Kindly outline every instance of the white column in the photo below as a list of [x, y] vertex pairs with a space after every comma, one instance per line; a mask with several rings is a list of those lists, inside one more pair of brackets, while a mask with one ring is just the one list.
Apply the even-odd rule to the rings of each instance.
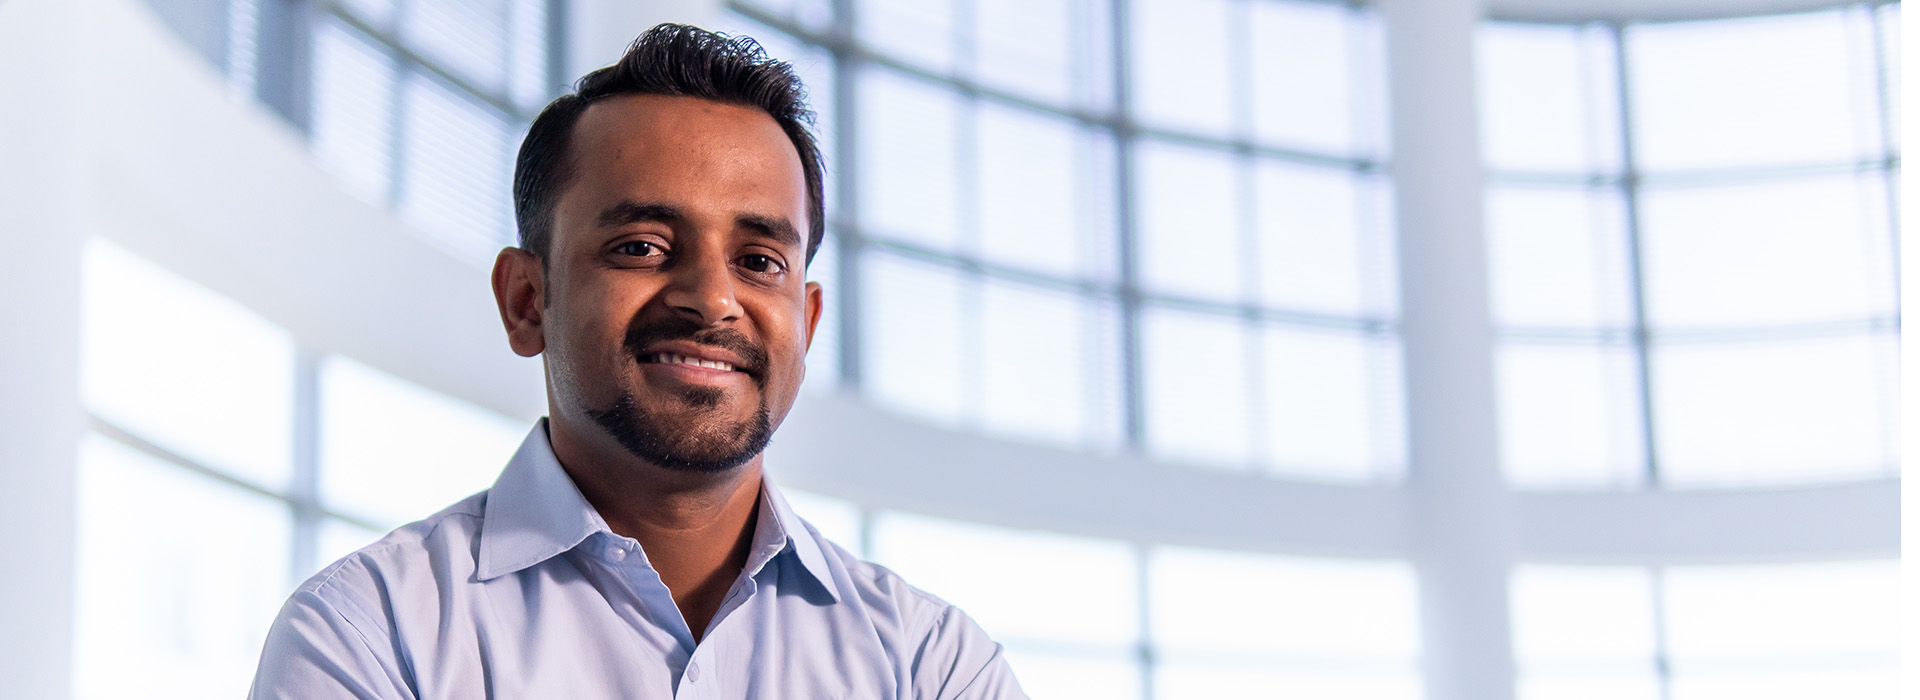
[[65, 700], [70, 696], [76, 528], [76, 449], [84, 424], [78, 389], [80, 266], [86, 223], [81, 216], [83, 150], [77, 125], [86, 91], [103, 87], [84, 84], [78, 27], [88, 4], [43, 0], [0, 1], [0, 96], [0, 189], [0, 251], [8, 262], [0, 276], [0, 403], [0, 563], [0, 694], [22, 700]]
[[1386, 35], [1392, 114], [1392, 170], [1395, 177], [1409, 420], [1412, 558], [1419, 572], [1427, 700], [1507, 700], [1513, 696], [1506, 588], [1513, 544], [1511, 507], [1499, 471], [1491, 353], [1493, 337], [1486, 278], [1472, 35], [1482, 9], [1479, 0], [1383, 0], [1380, 5]]
[[566, 79], [570, 82], [590, 71], [611, 64], [622, 56], [627, 46], [644, 31], [662, 22], [677, 22], [710, 28], [722, 11], [722, 0], [573, 0], [566, 3]]

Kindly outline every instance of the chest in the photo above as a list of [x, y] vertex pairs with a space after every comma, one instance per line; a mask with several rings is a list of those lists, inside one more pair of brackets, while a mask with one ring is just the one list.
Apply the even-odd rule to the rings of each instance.
[[698, 643], [692, 643], [670, 602], [652, 601], [617, 581], [585, 576], [573, 581], [544, 581], [532, 586], [490, 586], [461, 601], [443, 601], [438, 610], [396, 611], [399, 650], [412, 674], [409, 684], [419, 699], [522, 698], [773, 698], [790, 699], [897, 698], [907, 686], [904, 668], [911, 651], [851, 605], [826, 604], [765, 585], [726, 609]]

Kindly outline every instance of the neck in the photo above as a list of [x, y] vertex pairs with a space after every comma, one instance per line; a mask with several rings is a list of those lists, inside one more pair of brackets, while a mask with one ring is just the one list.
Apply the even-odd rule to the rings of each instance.
[[671, 593], [696, 641], [701, 637], [746, 563], [757, 518], [762, 472], [760, 455], [739, 467], [722, 472], [694, 473], [667, 470], [639, 459], [607, 440], [612, 449], [583, 441], [550, 420], [548, 437], [564, 470], [614, 533], [636, 540]]

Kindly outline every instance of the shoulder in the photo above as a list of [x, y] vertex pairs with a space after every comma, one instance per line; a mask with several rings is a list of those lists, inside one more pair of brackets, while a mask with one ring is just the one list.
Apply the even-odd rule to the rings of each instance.
[[322, 568], [297, 588], [290, 604], [301, 600], [325, 604], [350, 617], [387, 618], [386, 609], [395, 598], [416, 599], [421, 594], [437, 594], [445, 590], [448, 583], [470, 579], [476, 567], [478, 545], [488, 491], [481, 491], [421, 520], [406, 525]]
[[814, 534], [840, 589], [842, 603], [862, 607], [879, 627], [893, 627], [893, 631], [913, 644], [954, 637], [978, 637], [977, 641], [992, 644], [962, 609], [936, 595], [914, 585], [886, 566], [862, 559], [838, 545]]
[[894, 635], [893, 651], [911, 686], [910, 696], [919, 700], [1005, 700], [1025, 697], [1006, 662], [1001, 645], [993, 641], [981, 627], [959, 607], [906, 581], [902, 576], [884, 566], [859, 559], [847, 551], [822, 539], [822, 547], [835, 569], [845, 572], [841, 603], [862, 606], [883, 636]]

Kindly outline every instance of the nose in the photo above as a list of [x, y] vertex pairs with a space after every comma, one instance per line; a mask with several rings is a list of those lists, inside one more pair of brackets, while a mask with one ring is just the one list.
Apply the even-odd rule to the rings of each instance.
[[700, 322], [703, 326], [712, 326], [737, 319], [741, 311], [735, 293], [735, 280], [723, 253], [703, 251], [701, 254], [680, 259], [671, 270], [666, 288], [662, 291], [664, 303], [676, 313]]

